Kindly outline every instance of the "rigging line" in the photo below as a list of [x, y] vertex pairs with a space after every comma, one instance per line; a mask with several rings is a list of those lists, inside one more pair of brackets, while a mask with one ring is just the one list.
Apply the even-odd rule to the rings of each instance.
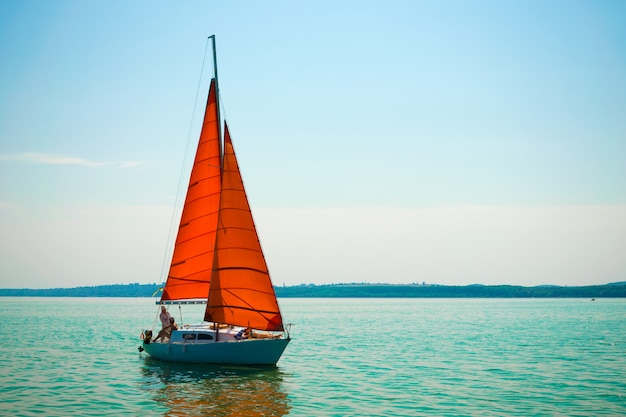
[[[224, 103], [220, 92], [219, 96], [220, 110], [222, 121], [225, 124], [228, 118], [227, 117], [227, 111], [225, 103]], [[230, 125], [229, 127], [229, 133], [231, 130]]]
[[184, 184], [185, 175], [185, 168], [187, 163], [190, 145], [195, 121], [196, 113], [201, 86], [209, 43], [209, 39], [207, 39], [199, 78], [190, 122], [188, 132], [186, 145], [182, 164], [179, 176], [179, 182], [174, 205], [172, 212], [167, 240], [164, 252], [160, 276], [165, 284], [167, 279], [165, 270], [168, 268], [168, 261], [171, 260], [171, 252], [173, 251], [174, 241], [172, 237], [174, 233], [176, 222], [179, 216], [177, 216], [178, 208], [181, 197], [181, 191]]

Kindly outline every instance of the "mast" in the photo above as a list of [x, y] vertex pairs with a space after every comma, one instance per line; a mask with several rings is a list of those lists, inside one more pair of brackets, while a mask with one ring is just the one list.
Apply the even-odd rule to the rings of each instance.
[[217, 59], [216, 46], [216, 42], [215, 35], [208, 36], [212, 41], [213, 58], [214, 68], [214, 74], [216, 95], [217, 111], [218, 138], [220, 150], [220, 155], [222, 155], [223, 143], [223, 136], [221, 124], [220, 105], [220, 99], [218, 77]]

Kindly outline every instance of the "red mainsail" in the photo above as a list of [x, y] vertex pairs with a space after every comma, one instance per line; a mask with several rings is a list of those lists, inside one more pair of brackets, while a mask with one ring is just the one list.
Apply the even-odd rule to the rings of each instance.
[[211, 83], [201, 132], [184, 205], [169, 272], [162, 296], [161, 301], [197, 299], [207, 299], [210, 285], [219, 207], [221, 184], [221, 171], [218, 108], [215, 79]]

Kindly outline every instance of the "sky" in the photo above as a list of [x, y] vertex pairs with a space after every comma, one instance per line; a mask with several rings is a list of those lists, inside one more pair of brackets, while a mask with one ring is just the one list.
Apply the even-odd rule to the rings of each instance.
[[163, 282], [171, 256], [172, 226], [178, 223], [181, 182], [185, 189], [212, 70], [208, 36], [216, 34], [221, 99], [274, 285], [365, 282], [388, 283], [551, 285], [590, 285], [626, 281], [626, 116], [626, 3], [622, 1], [533, 0], [491, 1], [328, 1], [302, 2], [134, 1], [2, 0], [0, 10], [0, 288], [45, 288]]

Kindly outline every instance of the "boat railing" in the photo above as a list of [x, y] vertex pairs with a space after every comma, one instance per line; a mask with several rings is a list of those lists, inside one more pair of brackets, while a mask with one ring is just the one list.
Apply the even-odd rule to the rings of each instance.
[[283, 331], [286, 335], [286, 338], [289, 339], [290, 339], [290, 334], [292, 323], [284, 323], [283, 326]]

